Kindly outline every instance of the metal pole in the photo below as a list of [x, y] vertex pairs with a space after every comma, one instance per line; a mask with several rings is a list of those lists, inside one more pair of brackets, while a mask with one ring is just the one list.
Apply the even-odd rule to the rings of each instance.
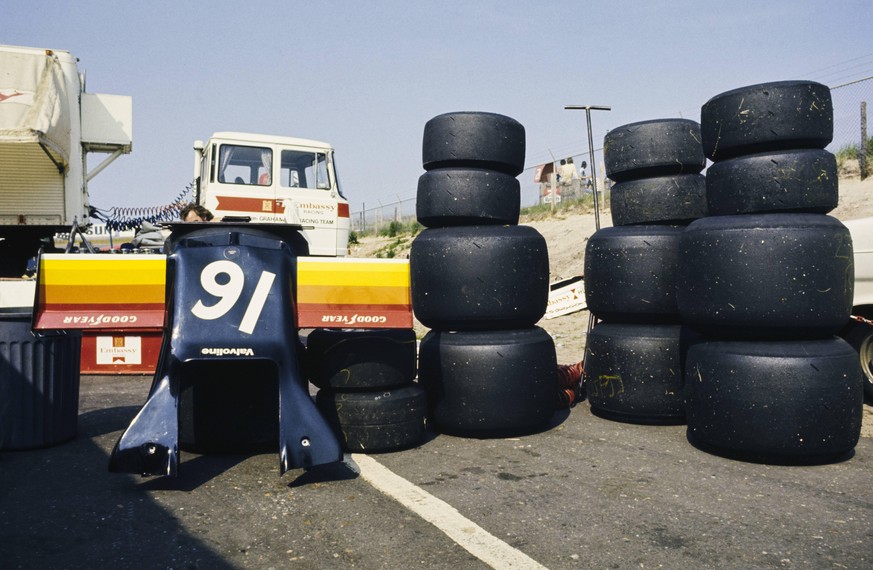
[[556, 208], [557, 188], [556, 179], [557, 181], [557, 162], [554, 155], [549, 148], [549, 152], [552, 159], [552, 172], [549, 177], [551, 190], [551, 212], [554, 213]]
[[861, 142], [858, 154], [860, 175], [860, 180], [865, 180], [868, 174], [867, 153], [868, 140], [867, 137], [867, 105], [866, 101], [861, 101]]
[[[596, 170], [596, 164], [594, 154], [593, 140], [590, 110], [599, 110], [610, 111], [612, 107], [584, 105], [586, 106], [565, 106], [565, 110], [577, 110], [584, 109], [586, 112], [586, 119], [589, 148], [589, 155], [591, 174], [593, 181], [593, 192], [595, 215], [595, 224], [596, 230], [600, 229], [598, 190]], [[582, 357], [583, 383], [584, 379], [586, 364], [586, 359], [588, 344], [588, 340], [595, 324], [595, 317], [589, 310], [589, 320], [586, 335], [586, 347]]]
[[554, 169], [554, 161], [553, 164], [553, 172], [549, 174], [549, 178], [551, 193], [551, 199], [550, 212], [554, 213], [556, 206], [556, 193], [557, 189], [556, 180], [557, 175]]
[[593, 192], [595, 216], [595, 226], [598, 231], [600, 228], [598, 190], [596, 168], [596, 164], [594, 156], [594, 151], [592, 130], [591, 121], [591, 110], [599, 110], [610, 111], [612, 107], [602, 106], [594, 106], [590, 105], [578, 106], [573, 105], [569, 106], [565, 106], [565, 110], [586, 110], [586, 119], [589, 149], [589, 158], [591, 171], [591, 175], [593, 180]]
[[589, 151], [589, 156], [591, 172], [593, 179], [593, 194], [595, 213], [595, 226], [598, 231], [600, 228], [599, 207], [598, 190], [596, 164], [594, 155], [590, 108], [586, 106], [586, 117]]

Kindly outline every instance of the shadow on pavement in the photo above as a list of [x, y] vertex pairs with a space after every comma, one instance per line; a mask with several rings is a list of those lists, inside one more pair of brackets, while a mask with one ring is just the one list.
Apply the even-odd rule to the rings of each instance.
[[[135, 484], [135, 476], [108, 473], [108, 454], [117, 438], [138, 410], [138, 406], [122, 406], [86, 412], [79, 416], [78, 435], [70, 442], [49, 448], [26, 451], [0, 452], [0, 558], [3, 568], [92, 568], [111, 563], [117, 567], [189, 567], [232, 568], [210, 546], [197, 539], [180, 526], [173, 514]], [[193, 474], [199, 472], [199, 468], [187, 470]]]

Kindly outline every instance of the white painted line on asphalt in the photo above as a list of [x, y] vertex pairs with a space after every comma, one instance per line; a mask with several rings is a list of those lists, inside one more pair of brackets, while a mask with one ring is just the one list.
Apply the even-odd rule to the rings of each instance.
[[439, 529], [460, 546], [494, 569], [543, 569], [547, 568], [525, 554], [497, 538], [462, 515], [455, 508], [394, 473], [367, 455], [352, 454], [353, 461], [359, 466], [361, 477], [384, 494], [394, 499]]

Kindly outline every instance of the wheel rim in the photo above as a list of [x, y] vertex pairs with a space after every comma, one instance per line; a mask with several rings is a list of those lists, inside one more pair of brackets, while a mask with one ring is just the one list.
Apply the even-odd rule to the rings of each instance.
[[873, 383], [873, 364], [870, 363], [873, 361], [873, 326], [870, 331], [864, 338], [859, 349], [860, 363], [867, 382]]

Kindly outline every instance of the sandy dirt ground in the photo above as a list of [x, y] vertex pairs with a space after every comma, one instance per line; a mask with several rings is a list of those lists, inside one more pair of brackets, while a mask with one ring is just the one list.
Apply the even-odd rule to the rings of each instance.
[[[550, 263], [550, 282], [582, 274], [585, 245], [589, 237], [596, 231], [597, 223], [593, 212], [574, 211], [569, 213], [558, 213], [543, 219], [529, 220], [523, 219], [521, 223], [533, 227], [544, 236], [548, 244]], [[573, 314], [548, 320], [544, 319], [538, 324], [550, 333], [555, 340], [558, 363], [571, 363], [582, 359], [589, 320], [589, 312], [582, 311]], [[840, 220], [847, 220], [873, 216], [873, 177], [862, 181], [857, 178], [845, 178], [840, 180], [840, 199], [838, 207], [830, 215]], [[373, 257], [380, 253], [384, 256], [388, 249], [393, 247], [395, 258], [407, 257], [412, 238], [365, 237], [360, 244], [352, 248], [352, 257]], [[873, 438], [873, 407], [865, 404], [862, 436]], [[606, 209], [599, 213], [600, 228], [612, 225], [610, 211]], [[416, 322], [416, 330], [421, 337], [428, 330]]]

